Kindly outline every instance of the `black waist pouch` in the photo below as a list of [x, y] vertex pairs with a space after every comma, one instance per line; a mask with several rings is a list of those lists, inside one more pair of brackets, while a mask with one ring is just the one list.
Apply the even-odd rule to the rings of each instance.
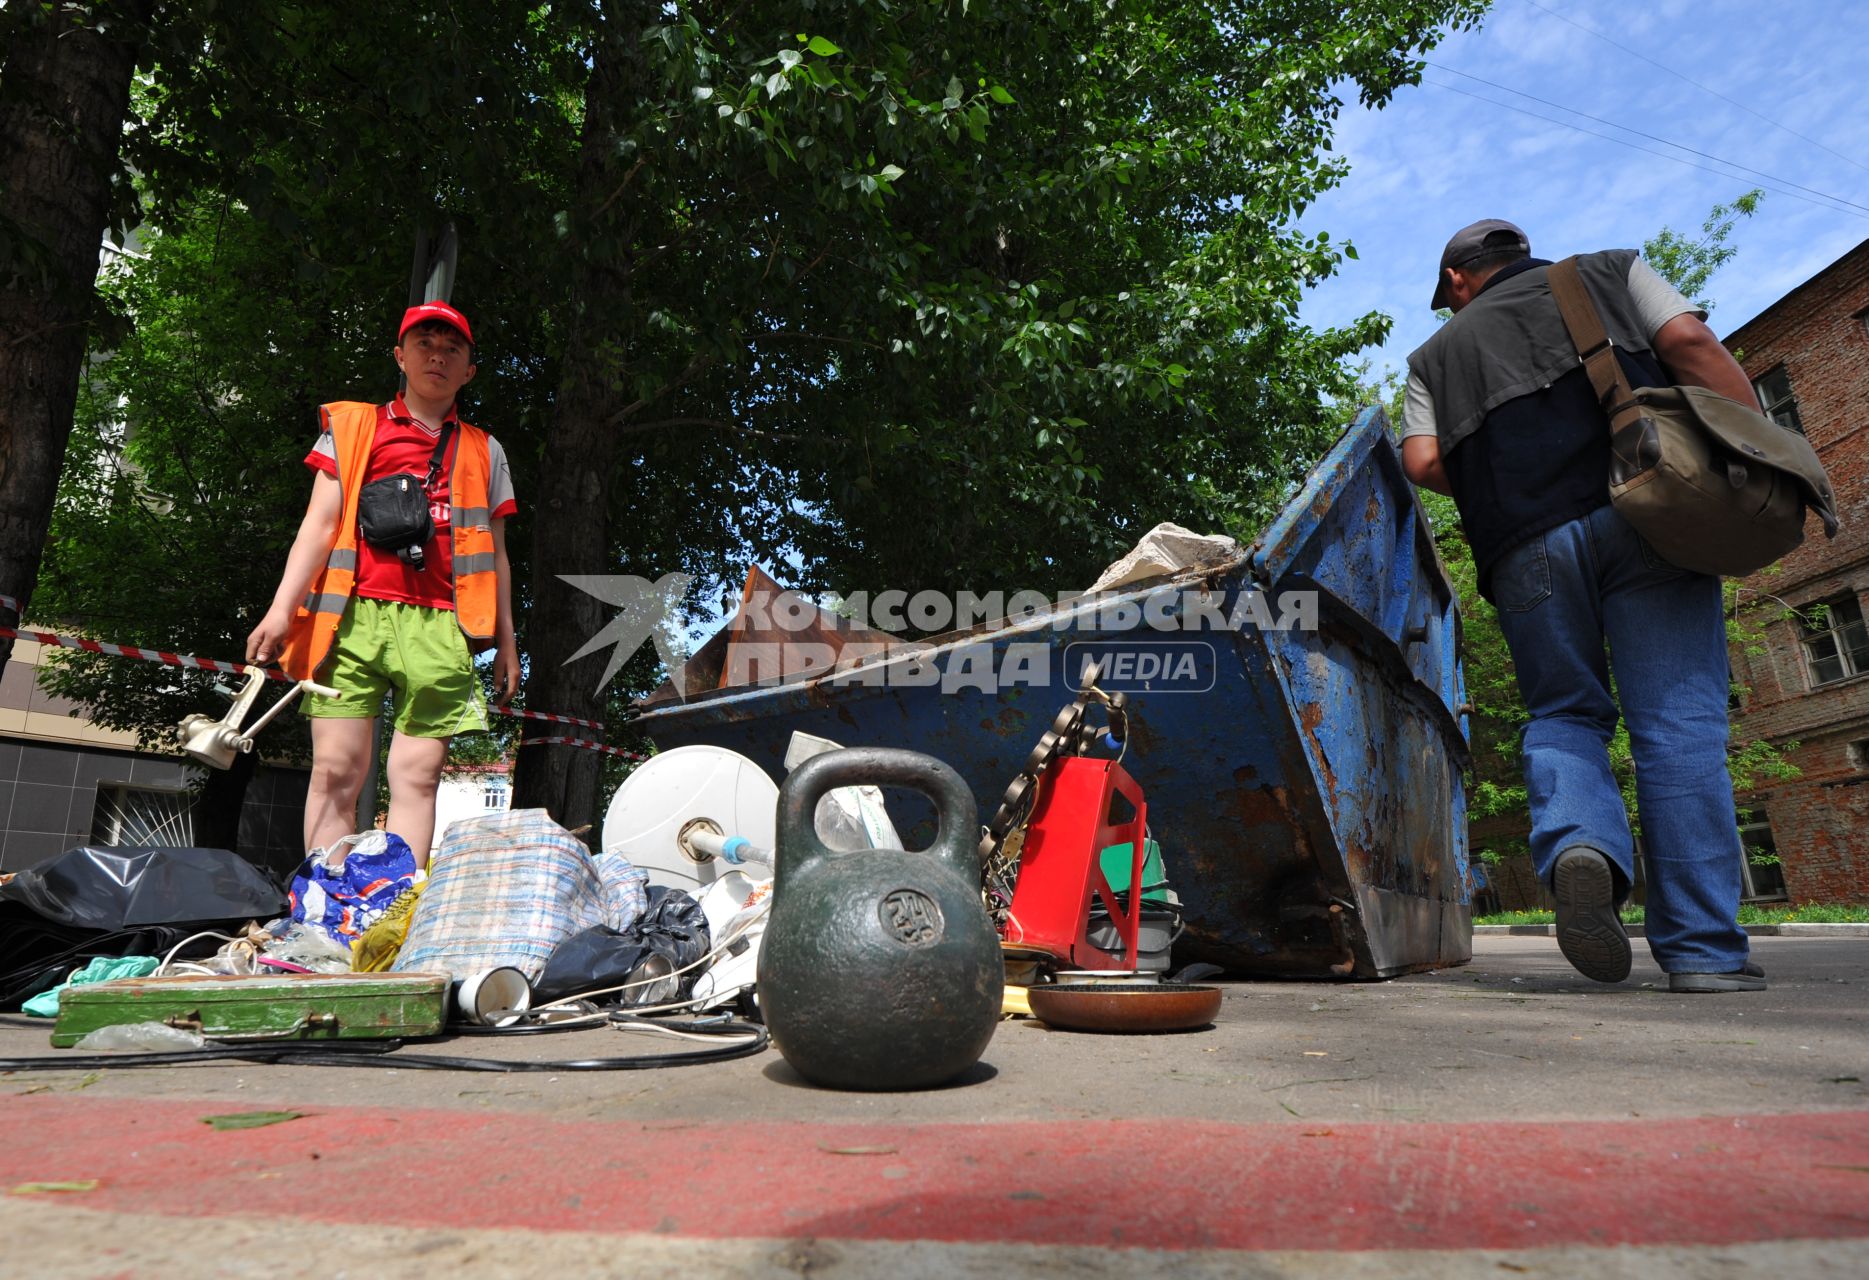
[[398, 555], [418, 570], [422, 567], [425, 546], [435, 534], [427, 488], [422, 478], [410, 473], [400, 473], [368, 483], [360, 489], [358, 514], [360, 535], [370, 546]]
[[451, 420], [445, 424], [431, 459], [426, 480], [412, 473], [399, 473], [364, 484], [359, 492], [358, 520], [360, 536], [372, 547], [396, 554], [418, 572], [423, 566], [426, 547], [436, 531], [430, 508], [430, 490], [439, 476], [454, 424]]

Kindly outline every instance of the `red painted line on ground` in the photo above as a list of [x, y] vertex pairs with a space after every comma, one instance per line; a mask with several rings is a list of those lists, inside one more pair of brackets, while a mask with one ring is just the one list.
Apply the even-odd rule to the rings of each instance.
[[61, 1202], [98, 1209], [186, 1216], [304, 1215], [330, 1222], [660, 1233], [699, 1237], [820, 1237], [1134, 1247], [1313, 1250], [1705, 1244], [1869, 1236], [1869, 1112], [1599, 1122], [1231, 1125], [1182, 1120], [910, 1125], [779, 1123], [719, 1124], [572, 1122], [509, 1113], [335, 1108], [262, 1130], [214, 1132], [200, 1122], [204, 1115], [287, 1104], [29, 1097], [0, 1098], [0, 1191], [23, 1182], [99, 1179], [99, 1190]]

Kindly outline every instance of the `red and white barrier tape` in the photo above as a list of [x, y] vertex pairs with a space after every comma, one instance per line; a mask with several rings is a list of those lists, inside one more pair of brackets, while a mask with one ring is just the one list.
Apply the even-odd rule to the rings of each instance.
[[600, 752], [639, 762], [649, 759], [648, 755], [613, 747], [586, 739], [573, 737], [542, 737], [523, 740], [516, 745], [523, 746], [544, 744], [559, 745], [567, 745]]
[[500, 714], [511, 716], [557, 723], [563, 723], [588, 728], [595, 732], [601, 733], [604, 725], [600, 722], [552, 713], [545, 713], [495, 705], [492, 709]]
[[160, 663], [172, 666], [244, 675], [251, 670], [260, 669], [269, 680], [293, 683], [285, 673], [272, 668], [254, 668], [247, 665], [91, 640], [52, 633], [0, 627], [0, 636], [34, 641], [41, 644]]
[[[105, 642], [47, 632], [0, 627], [0, 636], [34, 641], [40, 644], [159, 663], [177, 667], [241, 675], [260, 669], [268, 680], [292, 684], [290, 676], [274, 667], [259, 668], [250, 665]], [[501, 715], [580, 726], [601, 734], [603, 723], [581, 718], [494, 705], [491, 709]], [[635, 755], [578, 738], [548, 737], [529, 741], [556, 744], [573, 744], [629, 756]], [[20, 603], [11, 596], [0, 594], [0, 606], [21, 612]]]

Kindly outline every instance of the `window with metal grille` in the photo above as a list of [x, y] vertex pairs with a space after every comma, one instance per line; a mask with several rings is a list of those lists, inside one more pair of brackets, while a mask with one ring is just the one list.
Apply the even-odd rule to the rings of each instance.
[[1869, 674], [1869, 634], [1860, 603], [1852, 594], [1802, 607], [1797, 611], [1811, 684], [1814, 688], [1858, 675]]
[[1740, 810], [1737, 815], [1742, 851], [1743, 897], [1750, 899], [1785, 899], [1788, 894], [1768, 815], [1762, 810]]
[[1754, 385], [1762, 411], [1780, 425], [1801, 434], [1803, 430], [1797, 405], [1785, 367], [1780, 364], [1755, 381]]
[[133, 846], [190, 847], [194, 842], [193, 819], [194, 796], [185, 790], [140, 787], [101, 781], [97, 786], [91, 836], [98, 844], [112, 847]]

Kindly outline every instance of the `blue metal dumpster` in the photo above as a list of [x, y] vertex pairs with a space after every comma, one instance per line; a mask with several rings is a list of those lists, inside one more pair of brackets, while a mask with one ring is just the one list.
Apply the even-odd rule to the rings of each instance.
[[[1070, 699], [1087, 657], [1105, 657], [1103, 688], [1129, 692], [1130, 739], [1123, 765], [1142, 786], [1170, 879], [1183, 901], [1187, 929], [1176, 959], [1210, 959], [1239, 974], [1372, 978], [1467, 962], [1471, 954], [1464, 776], [1467, 759], [1457, 603], [1380, 410], [1369, 410], [1345, 433], [1246, 554], [1228, 564], [1072, 603], [785, 685], [714, 691], [648, 710], [638, 723], [662, 749], [703, 742], [746, 753], [779, 779], [789, 735], [800, 729], [850, 745], [897, 745], [932, 753], [958, 769], [988, 815], [1059, 707]], [[917, 824], [911, 797], [889, 798], [905, 835]]]

